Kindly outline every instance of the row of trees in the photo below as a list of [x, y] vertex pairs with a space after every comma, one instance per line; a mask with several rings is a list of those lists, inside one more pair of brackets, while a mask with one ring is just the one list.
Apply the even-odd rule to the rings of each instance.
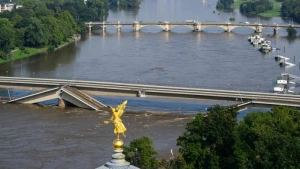
[[[28, 3], [34, 1], [24, 1], [24, 7], [11, 11], [12, 12], [7, 11], [0, 13], [0, 36], [5, 38], [1, 38], [0, 43], [0, 50], [5, 53], [9, 53], [11, 49], [13, 49], [16, 47], [23, 48], [24, 46], [29, 47], [33, 47], [38, 48], [43, 47], [47, 45], [54, 46], [58, 46], [64, 41], [65, 41], [74, 34], [81, 32], [80, 23], [76, 23], [76, 22], [72, 16], [68, 11], [60, 10], [55, 11], [51, 9], [47, 8], [46, 4], [37, 0], [35, 3]], [[82, 24], [83, 31], [86, 27]]]
[[199, 114], [189, 124], [188, 122], [185, 133], [177, 139], [177, 143], [180, 147], [178, 155], [169, 162], [164, 159], [159, 162], [151, 156], [156, 153], [152, 146], [152, 142], [148, 137], [143, 137], [134, 141], [125, 149], [125, 153], [129, 154], [128, 160], [132, 160], [134, 156], [130, 156], [130, 152], [138, 151], [139, 155], [139, 163], [133, 163], [142, 168], [190, 169], [214, 168], [231, 169], [266, 168], [264, 169], [300, 168], [300, 111], [294, 108], [282, 107], [276, 107], [268, 112], [254, 112], [250, 113], [241, 121], [237, 121], [237, 109], [234, 107], [223, 107], [217, 105], [208, 109], [207, 115]]
[[[45, 0], [41, 1], [39, 0], [14, 0], [14, 2], [23, 6], [24, 7], [9, 11], [5, 11], [0, 14], [0, 57], [5, 59], [10, 51], [17, 47], [21, 49], [25, 47], [33, 47], [38, 48], [47, 46], [56, 47], [65, 41], [74, 34], [85, 34], [87, 30], [83, 22], [88, 21], [104, 20], [107, 16], [109, 6], [120, 1], [110, 0], [88, 0], [86, 5], [83, 0]], [[141, 0], [121, 0], [121, 5], [125, 7], [131, 7], [138, 8]], [[0, 3], [9, 2], [6, 0], [1, 0]]]
[[241, 3], [240, 7], [240, 11], [243, 13], [252, 14], [257, 14], [265, 12], [273, 9], [273, 3], [269, 0], [260, 0], [256, 1], [248, 1]]
[[109, 1], [111, 5], [123, 8], [131, 8], [138, 9], [141, 2], [140, 0], [109, 0]]
[[[272, 1], [268, 0], [258, 0], [256, 1], [249, 1], [243, 2], [240, 6], [240, 10], [242, 13], [253, 14], [257, 14], [265, 12], [273, 9], [273, 5]], [[282, 3], [281, 12], [281, 16], [287, 18], [291, 18], [295, 20], [300, 22], [300, 1], [298, 0], [275, 0], [278, 2], [284, 2]]]
[[281, 15], [284, 17], [291, 18], [295, 20], [296, 21], [300, 22], [300, 1], [298, 0], [285, 0], [282, 5], [281, 11]]

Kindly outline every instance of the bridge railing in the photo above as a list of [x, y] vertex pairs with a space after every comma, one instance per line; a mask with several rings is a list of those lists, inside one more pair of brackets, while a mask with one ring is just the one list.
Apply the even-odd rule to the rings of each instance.
[[[87, 81], [109, 82], [118, 83], [135, 84], [156, 85], [160, 86], [177, 87], [195, 88], [212, 89], [230, 90], [237, 91], [261, 92], [270, 93], [274, 90], [272, 85], [266, 85], [262, 84], [256, 85], [242, 84], [244, 83], [236, 84], [222, 83], [213, 85], [206, 83], [201, 83], [201, 80], [197, 80], [192, 78], [191, 79], [190, 81], [174, 81], [166, 79], [167, 80], [156, 81], [154, 82], [146, 78], [134, 77], [136, 78], [126, 78], [120, 79], [113, 77], [109, 78], [101, 77], [77, 76], [69, 77], [71, 76], [59, 76], [61, 75], [53, 77], [52, 76], [46, 77], [45, 76], [41, 77], [35, 76], [29, 78], [39, 78], [60, 79], [70, 80], [70, 85], [72, 85], [72, 81], [78, 80]], [[25, 79], [24, 75], [20, 78], [24, 77]]]

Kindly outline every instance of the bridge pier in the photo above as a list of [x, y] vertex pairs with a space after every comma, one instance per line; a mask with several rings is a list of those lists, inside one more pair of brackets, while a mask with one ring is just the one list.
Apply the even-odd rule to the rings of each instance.
[[136, 32], [140, 30], [141, 26], [140, 27], [139, 23], [134, 23], [133, 28], [134, 28], [134, 32], [135, 30]]
[[194, 30], [194, 32], [201, 31], [201, 23], [196, 23], [194, 26], [193, 32]]
[[279, 31], [280, 28], [279, 28], [277, 24], [274, 28], [274, 35], [277, 35]]
[[165, 32], [169, 32], [170, 30], [170, 25], [166, 23], [165, 27], [164, 25], [164, 30]]
[[117, 25], [116, 27], [118, 32], [122, 31], [121, 30], [121, 25]]
[[58, 106], [62, 108], [65, 108], [66, 106], [66, 105], [65, 101], [61, 98], [59, 98], [58, 101]]
[[145, 91], [141, 90], [139, 92], [138, 90], [137, 97], [145, 97]]
[[262, 33], [262, 28], [263, 28], [261, 24], [258, 24], [256, 27], [256, 28], [255, 32], [258, 33]]
[[231, 28], [228, 23], [226, 27], [226, 32], [230, 33], [232, 29]]
[[91, 34], [92, 28], [91, 24], [88, 24], [88, 28], [89, 34]]
[[104, 25], [102, 25], [102, 31], [106, 31], [106, 26]]

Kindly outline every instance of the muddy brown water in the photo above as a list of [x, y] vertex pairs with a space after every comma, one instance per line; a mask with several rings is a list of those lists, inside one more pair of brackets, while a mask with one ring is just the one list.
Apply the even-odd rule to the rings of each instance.
[[[111, 146], [112, 142], [115, 138], [113, 131], [113, 125], [104, 125], [103, 121], [110, 118], [109, 112], [99, 112], [76, 108], [69, 108], [63, 109], [56, 107], [42, 107], [35, 105], [1, 104], [0, 109], [0, 168], [5, 169], [28, 168], [32, 169], [39, 168], [47, 169], [60, 168], [64, 169], [69, 168], [79, 169], [86, 168], [95, 168], [110, 160], [113, 150]], [[126, 112], [123, 116], [123, 121], [127, 129], [126, 136], [123, 140], [127, 146], [131, 140], [144, 136], [148, 136], [153, 140], [155, 149], [158, 151], [157, 157], [168, 157], [170, 149], [177, 150], [176, 139], [183, 133], [186, 123], [192, 119], [192, 116], [184, 116], [176, 114], [153, 113], [145, 112]]]

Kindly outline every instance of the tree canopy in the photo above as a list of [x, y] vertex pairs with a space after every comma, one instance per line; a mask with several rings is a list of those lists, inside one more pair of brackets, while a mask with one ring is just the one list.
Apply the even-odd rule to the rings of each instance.
[[269, 0], [258, 0], [256, 1], [247, 1], [240, 4], [240, 9], [241, 13], [253, 14], [257, 14], [265, 12], [273, 9], [273, 3]]
[[182, 155], [188, 164], [192, 166], [196, 169], [205, 168], [221, 168], [220, 166], [225, 169], [228, 168], [234, 168], [235, 160], [233, 154], [233, 148], [235, 141], [234, 134], [234, 130], [238, 123], [236, 118], [237, 114], [237, 109], [234, 107], [224, 107], [217, 105], [208, 109], [208, 113], [204, 115], [202, 114], [198, 114], [193, 121], [187, 124], [186, 131], [183, 135], [179, 137], [176, 144], [182, 147], [178, 150]]
[[300, 168], [300, 161], [299, 157], [300, 151], [300, 111], [294, 108], [284, 107], [276, 107], [268, 112], [252, 112], [239, 122], [236, 119], [237, 109], [233, 107], [224, 107], [216, 105], [208, 110], [208, 114], [198, 114], [193, 121], [187, 124], [186, 131], [183, 135], [178, 138], [177, 143], [180, 147], [179, 151], [186, 162], [190, 167], [198, 169], [203, 168], [240, 168], [244, 169], [253, 168], [277, 169], [286, 168]]
[[296, 21], [300, 21], [300, 1], [298, 0], [285, 0], [282, 5], [281, 11], [281, 15], [284, 17], [291, 18], [295, 20]]
[[[158, 161], [153, 155], [157, 154], [157, 153], [153, 147], [152, 145], [153, 143], [151, 139], [148, 137], [144, 136], [130, 142], [129, 146], [127, 147], [126, 145], [124, 148], [124, 152], [126, 155], [126, 160], [130, 162], [131, 164], [135, 164], [136, 163], [138, 167], [143, 168], [151, 169], [153, 168], [157, 168], [158, 166]], [[135, 157], [135, 155], [131, 155], [130, 157], [130, 153], [137, 153], [137, 156], [139, 157]], [[135, 160], [138, 160], [138, 162], [133, 161]]]
[[237, 129], [237, 138], [235, 150], [236, 157], [239, 161], [239, 168], [273, 168], [277, 169], [288, 168], [300, 168], [300, 160], [299, 156], [300, 152], [300, 111], [294, 108], [282, 107], [275, 107], [269, 112], [258, 112], [250, 113], [242, 120]]
[[13, 45], [14, 35], [15, 34], [14, 31], [13, 26], [9, 20], [5, 18], [0, 18], [0, 50], [1, 50], [6, 53], [8, 53], [10, 49], [11, 45]]
[[[2, 57], [16, 47], [22, 48], [23, 47], [33, 47], [38, 48], [48, 46], [56, 47], [61, 44], [74, 34], [78, 33], [83, 34], [87, 32], [85, 24], [82, 22], [91, 21], [97, 21], [104, 20], [108, 14], [108, 8], [111, 6], [123, 6], [127, 8], [138, 8], [141, 0], [125, 0], [121, 1], [107, 0], [89, 0], [85, 5], [83, 0], [42, 0], [44, 1], [36, 0], [13, 0], [13, 2], [22, 5], [23, 7], [9, 11], [5, 11], [0, 14], [1, 21], [0, 22], [0, 33], [1, 37], [0, 44], [1, 58]], [[6, 0], [0, 0], [0, 2], [5, 3], [10, 2]], [[122, 2], [120, 4], [115, 2]]]
[[219, 0], [217, 3], [217, 7], [216, 5], [217, 9], [230, 9], [232, 5], [234, 2], [234, 0]]

